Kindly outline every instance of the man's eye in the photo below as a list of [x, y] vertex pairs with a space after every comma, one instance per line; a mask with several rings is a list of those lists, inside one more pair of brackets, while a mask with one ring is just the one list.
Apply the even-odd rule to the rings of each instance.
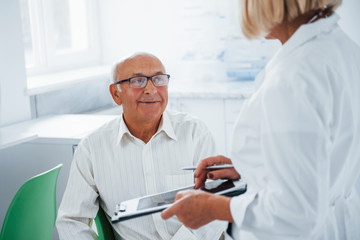
[[131, 80], [133, 81], [131, 82], [138, 84], [142, 83], [144, 80], [141, 78], [136, 78]]
[[152, 79], [154, 80], [152, 81], [161, 82], [162, 80], [162, 78], [161, 77], [157, 77]]
[[155, 81], [161, 83], [165, 81], [165, 78], [162, 76], [158, 76], [154, 78], [153, 77], [153, 81]]

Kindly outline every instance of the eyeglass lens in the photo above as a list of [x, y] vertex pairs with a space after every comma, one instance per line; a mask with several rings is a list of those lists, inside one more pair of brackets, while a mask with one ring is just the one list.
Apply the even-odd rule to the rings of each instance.
[[166, 86], [168, 83], [169, 79], [167, 75], [155, 75], [157, 76], [149, 77], [134, 77], [130, 79], [130, 87], [135, 88], [142, 88], [146, 86], [148, 80], [149, 78], [152, 82], [154, 86]]

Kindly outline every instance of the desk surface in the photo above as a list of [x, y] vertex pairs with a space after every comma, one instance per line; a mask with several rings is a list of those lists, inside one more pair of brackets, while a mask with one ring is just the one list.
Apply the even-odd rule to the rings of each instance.
[[0, 150], [3, 149], [19, 144], [36, 139], [37, 137], [37, 135], [33, 133], [11, 131], [11, 132], [0, 130]]
[[118, 117], [113, 115], [103, 115], [81, 114], [68, 114], [64, 115], [58, 115], [45, 117], [22, 122], [1, 128], [0, 129], [0, 149], [1, 149], [32, 140], [36, 142], [66, 143], [77, 144], [82, 138], [102, 125]]

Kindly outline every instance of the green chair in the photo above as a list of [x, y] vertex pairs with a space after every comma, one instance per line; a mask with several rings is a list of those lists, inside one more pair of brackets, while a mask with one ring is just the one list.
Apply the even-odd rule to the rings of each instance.
[[58, 175], [62, 165], [61, 164], [48, 171], [33, 177], [24, 183], [16, 193], [7, 211], [3, 224], [0, 236], [0, 240], [18, 240], [22, 239], [35, 240], [50, 240], [52, 237], [56, 216], [56, 187]]
[[96, 227], [98, 232], [99, 240], [115, 240], [115, 239], [112, 227], [107, 218], [106, 215], [101, 207], [99, 207], [99, 210], [95, 219], [95, 221]]

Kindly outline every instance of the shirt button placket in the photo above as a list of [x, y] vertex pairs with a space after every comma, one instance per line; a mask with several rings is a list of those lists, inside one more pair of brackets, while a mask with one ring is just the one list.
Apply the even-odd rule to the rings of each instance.
[[143, 171], [145, 182], [146, 190], [146, 194], [153, 194], [157, 192], [156, 187], [156, 183], [154, 175], [154, 167], [152, 154], [151, 149], [151, 144], [150, 142], [144, 146], [142, 154], [143, 169], [144, 173]]
[[[154, 161], [151, 149], [151, 141], [144, 146], [142, 154], [143, 167], [146, 190], [147, 195], [148, 194], [152, 194], [157, 193], [156, 182], [155, 176]], [[160, 236], [164, 239], [168, 239], [171, 238], [166, 229], [166, 224], [161, 218], [158, 214], [153, 214], [153, 218], [155, 227]]]

